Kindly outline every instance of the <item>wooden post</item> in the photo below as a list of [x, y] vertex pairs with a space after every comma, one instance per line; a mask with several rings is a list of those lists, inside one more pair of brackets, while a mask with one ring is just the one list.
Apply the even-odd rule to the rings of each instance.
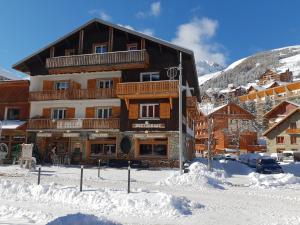
[[55, 54], [55, 48], [53, 45], [50, 49], [50, 58], [53, 58]]
[[98, 165], [98, 178], [100, 178], [100, 170], [101, 164], [101, 160], [99, 158]]
[[82, 54], [83, 52], [83, 44], [84, 34], [84, 30], [80, 30], [79, 35], [79, 43], [78, 54]]
[[130, 191], [130, 168], [131, 170], [130, 163], [132, 162], [128, 161], [128, 187], [127, 192], [129, 195]]
[[81, 170], [80, 181], [80, 192], [82, 192], [83, 178], [83, 166], [81, 166]]
[[141, 40], [141, 50], [145, 49], [145, 39], [143, 37]]
[[41, 171], [41, 166], [39, 166], [38, 173], [38, 185], [40, 185], [40, 181]]
[[108, 47], [108, 51], [111, 52], [113, 51], [113, 34], [114, 32], [113, 27], [109, 27], [109, 38]]

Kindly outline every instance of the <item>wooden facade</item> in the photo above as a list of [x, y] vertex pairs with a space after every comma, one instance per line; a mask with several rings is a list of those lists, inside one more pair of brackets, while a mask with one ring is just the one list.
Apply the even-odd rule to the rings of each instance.
[[260, 85], [264, 85], [271, 81], [291, 82], [293, 81], [293, 75], [291, 71], [287, 70], [286, 71], [282, 73], [278, 73], [272, 70], [268, 69], [267, 71], [260, 76], [258, 84]]
[[17, 81], [0, 81], [0, 119], [2, 123], [2, 131], [0, 139], [0, 142], [7, 144], [9, 151], [9, 158], [11, 158], [12, 150], [16, 145], [21, 144], [26, 142], [26, 122], [29, 117], [29, 104], [28, 100], [29, 90], [29, 81], [25, 80], [21, 80]]
[[[78, 149], [83, 156], [82, 160], [89, 162], [97, 158], [110, 159], [121, 159], [128, 158], [157, 162], [163, 159], [169, 162], [178, 160], [178, 111], [179, 103], [178, 76], [171, 81], [167, 73], [167, 68], [179, 65], [179, 52], [182, 53], [183, 76], [182, 81], [194, 89], [193, 96], [189, 93], [183, 92], [183, 115], [186, 121], [182, 126], [187, 138], [184, 148], [185, 158], [191, 158], [193, 154], [194, 143], [193, 122], [197, 114], [197, 101], [199, 101], [199, 89], [193, 52], [169, 43], [98, 19], [94, 19], [67, 35], [16, 64], [13, 68], [31, 75], [32, 81], [30, 94], [31, 108], [28, 131], [35, 139], [44, 155], [55, 142], [70, 153]], [[133, 144], [133, 148], [128, 156], [124, 156], [120, 149], [120, 140], [125, 136], [129, 136]], [[65, 141], [67, 136], [70, 141]]]
[[252, 125], [252, 121], [254, 120], [254, 116], [250, 113], [233, 103], [229, 103], [217, 108], [217, 110], [209, 112], [202, 112], [197, 121], [195, 129], [196, 131], [196, 151], [203, 153], [207, 152], [208, 148], [207, 144], [209, 136], [209, 126], [211, 130], [212, 147], [214, 154], [221, 154], [226, 153], [226, 151], [249, 152], [259, 152], [265, 150], [263, 146], [258, 145], [257, 137], [257, 133]]

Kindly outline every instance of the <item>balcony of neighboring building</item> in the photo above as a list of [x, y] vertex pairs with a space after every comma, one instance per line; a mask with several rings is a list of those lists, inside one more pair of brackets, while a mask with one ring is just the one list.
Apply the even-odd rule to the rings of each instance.
[[87, 54], [71, 55], [52, 57], [46, 59], [46, 67], [49, 71], [50, 74], [70, 73], [89, 72], [104, 71], [117, 70], [132, 69], [147, 68], [149, 64], [149, 56], [147, 50], [144, 49], [140, 50], [132, 50], [124, 51], [108, 52]]

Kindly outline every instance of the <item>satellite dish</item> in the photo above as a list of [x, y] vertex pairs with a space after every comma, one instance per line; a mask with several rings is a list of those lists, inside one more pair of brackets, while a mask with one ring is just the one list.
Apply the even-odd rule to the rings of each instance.
[[130, 154], [129, 153], [131, 149], [132, 143], [131, 139], [128, 136], [124, 136], [126, 137], [123, 137], [121, 141], [120, 146], [122, 153], [126, 154]]

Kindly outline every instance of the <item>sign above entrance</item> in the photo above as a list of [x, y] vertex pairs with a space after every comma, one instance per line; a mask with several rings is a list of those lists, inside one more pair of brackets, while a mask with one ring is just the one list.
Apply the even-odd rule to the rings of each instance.
[[149, 133], [151, 134], [147, 133], [149, 134], [134, 134], [134, 138], [166, 138], [167, 136], [163, 134], [159, 134], [151, 133], [153, 134]]
[[80, 135], [80, 133], [63, 133], [62, 136], [65, 137], [79, 137]]
[[89, 138], [92, 139], [98, 138], [109, 137], [109, 134], [107, 133], [93, 133], [89, 135]]
[[52, 137], [52, 133], [37, 133], [37, 137]]
[[132, 124], [132, 128], [165, 128], [165, 124], [153, 124], [146, 123], [142, 124]]

